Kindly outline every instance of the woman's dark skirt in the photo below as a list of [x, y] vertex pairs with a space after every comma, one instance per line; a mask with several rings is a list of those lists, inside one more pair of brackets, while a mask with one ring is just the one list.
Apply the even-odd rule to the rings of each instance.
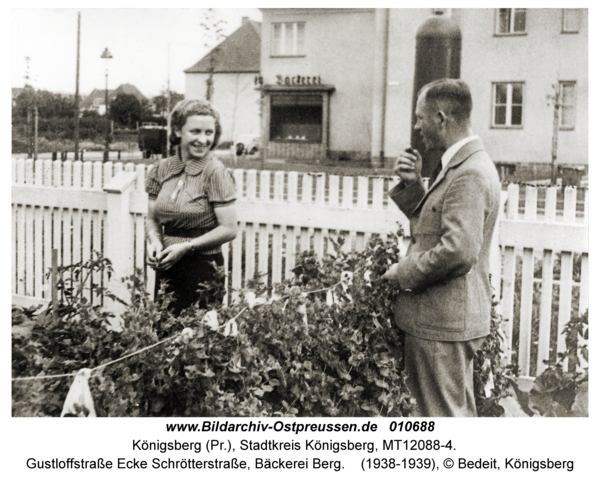
[[198, 284], [209, 283], [217, 279], [216, 270], [213, 263], [219, 266], [224, 266], [224, 259], [222, 253], [214, 254], [188, 253], [170, 269], [166, 271], [156, 271], [155, 294], [156, 300], [161, 284], [167, 282], [166, 293], [173, 293], [175, 299], [169, 306], [169, 310], [173, 310], [174, 315], [177, 316], [184, 310], [198, 302], [200, 308], [204, 309], [214, 303], [222, 303], [224, 290], [220, 288], [208, 290]]

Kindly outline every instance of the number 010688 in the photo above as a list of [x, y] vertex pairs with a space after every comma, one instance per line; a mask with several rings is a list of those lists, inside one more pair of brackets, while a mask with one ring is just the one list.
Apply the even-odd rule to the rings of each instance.
[[391, 432], [433, 432], [435, 428], [435, 421], [399, 421], [401, 422], [391, 421], [389, 428]]

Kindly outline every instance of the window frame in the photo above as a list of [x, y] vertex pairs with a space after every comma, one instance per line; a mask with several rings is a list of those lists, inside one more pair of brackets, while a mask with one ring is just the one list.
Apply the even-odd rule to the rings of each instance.
[[[305, 43], [306, 39], [306, 21], [294, 21], [292, 22], [275, 22], [271, 23], [271, 41], [270, 56], [271, 58], [294, 57], [306, 57], [306, 51]], [[292, 53], [285, 52], [285, 41], [286, 37], [285, 32], [290, 24], [293, 26], [292, 39]], [[298, 25], [303, 24], [304, 34], [303, 51], [298, 54]], [[279, 48], [279, 51], [284, 53], [276, 53], [275, 30], [276, 26], [281, 26], [281, 36]]]
[[[560, 104], [559, 111], [559, 130], [574, 130], [576, 125], [577, 91], [577, 82], [574, 80], [559, 80], [559, 100]], [[567, 125], [563, 125], [563, 106], [571, 107], [573, 108], [574, 116], [573, 124]], [[565, 85], [571, 85], [574, 91], [573, 94], [573, 104], [569, 105], [563, 103], [563, 90]]]
[[[269, 128], [268, 141], [278, 143], [318, 144], [323, 143], [326, 136], [326, 134], [323, 130], [326, 122], [324, 114], [327, 108], [325, 96], [320, 92], [294, 92], [288, 91], [286, 92], [280, 92], [276, 94], [271, 94], [269, 101]], [[320, 102], [318, 102], [321, 109], [321, 118], [319, 124], [320, 128], [318, 140], [306, 139], [286, 138], [274, 139], [273, 136], [273, 127], [272, 129], [273, 116], [274, 101], [278, 96], [289, 96], [296, 97], [296, 100], [301, 97], [309, 97], [320, 98]], [[283, 103], [278, 106], [285, 106]], [[316, 106], [317, 102], [313, 105]]]
[[[492, 82], [492, 99], [491, 120], [491, 124], [490, 128], [495, 129], [503, 129], [518, 130], [524, 128], [525, 106], [525, 81], [498, 81], [496, 82]], [[496, 116], [496, 108], [498, 105], [496, 102], [496, 85], [507, 85], [507, 92], [506, 96], [507, 100], [507, 104], [499, 104], [502, 105], [506, 105], [506, 124], [495, 124]], [[517, 125], [508, 124], [508, 120], [512, 121], [512, 107], [521, 105], [521, 123]], [[512, 97], [513, 85], [517, 84], [522, 86], [522, 99], [520, 104], [513, 104]]]
[[[581, 27], [581, 10], [583, 9], [577, 8], [570, 9], [568, 8], [562, 8], [561, 31], [562, 34], [576, 34], [580, 33]], [[567, 30], [565, 27], [565, 23], [567, 16], [568, 11], [576, 12], [578, 16], [577, 21], [577, 30]]]
[[[500, 32], [500, 11], [503, 9], [497, 8], [495, 11], [495, 36], [522, 36], [527, 35], [527, 18], [528, 8], [509, 8], [510, 12], [510, 23], [508, 32]], [[525, 12], [525, 30], [514, 32], [514, 25], [515, 13], [517, 10], [521, 10]]]

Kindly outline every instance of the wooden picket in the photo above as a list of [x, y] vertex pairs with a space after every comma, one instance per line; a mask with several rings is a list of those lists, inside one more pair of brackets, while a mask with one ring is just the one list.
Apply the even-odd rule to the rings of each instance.
[[[363, 249], [372, 233], [387, 235], [398, 231], [398, 224], [409, 235], [408, 221], [384, 194], [396, 184], [394, 179], [383, 177], [355, 177], [308, 173], [243, 170], [232, 171], [237, 184], [239, 236], [230, 244], [223, 247], [233, 296], [259, 272], [268, 285], [291, 277], [297, 253], [311, 249], [320, 257], [332, 252], [330, 237], [346, 236], [345, 249]], [[544, 368], [543, 360], [553, 358], [565, 347], [562, 329], [571, 318], [571, 312], [583, 315], [589, 304], [589, 273], [588, 242], [589, 196], [586, 190], [578, 201], [578, 189], [508, 185], [506, 205], [500, 219], [499, 242], [502, 262], [501, 303], [507, 337], [518, 345], [518, 359], [522, 376], [529, 379]], [[12, 160], [13, 193], [11, 243], [13, 251], [11, 257], [13, 299], [48, 299], [50, 294], [44, 279], [50, 265], [52, 249], [58, 249], [59, 266], [89, 260], [94, 250], [104, 256], [108, 243], [121, 240], [106, 238], [107, 194], [103, 187], [120, 173], [133, 173], [135, 181], [130, 200], [132, 251], [122, 257], [131, 265], [121, 266], [124, 273], [142, 269], [147, 277], [149, 291], [153, 290], [154, 272], [145, 267], [144, 221], [147, 208], [145, 180], [151, 166], [107, 162]], [[109, 285], [106, 277], [89, 281]], [[579, 267], [579, 279], [574, 280], [574, 266]], [[561, 275], [554, 279], [557, 267]]]
[[[566, 187], [562, 193], [557, 187], [541, 188], [527, 186], [524, 191], [524, 207], [522, 211], [519, 205], [520, 198], [519, 185], [509, 185], [505, 217], [501, 222], [500, 243], [503, 249], [502, 297], [504, 318], [507, 319], [506, 332], [508, 339], [513, 339], [513, 328], [519, 328], [518, 345], [518, 360], [520, 372], [524, 380], [530, 380], [545, 369], [544, 360], [556, 360], [556, 354], [565, 351], [565, 338], [560, 334], [572, 315], [572, 306], [579, 293], [577, 314], [582, 315], [589, 306], [588, 286], [589, 282], [588, 237], [588, 197], [586, 191], [581, 216], [577, 211], [577, 188]], [[574, 281], [574, 261], [577, 256], [580, 260], [580, 276], [578, 281]], [[522, 261], [521, 278], [516, 279], [516, 260]], [[515, 318], [515, 298], [520, 304], [518, 324], [513, 322]], [[518, 294], [514, 289], [520, 280], [521, 290]], [[542, 206], [538, 198], [541, 193], [545, 193]], [[557, 267], [560, 271], [560, 279], [554, 278]], [[542, 274], [539, 278], [535, 276], [536, 271]]]

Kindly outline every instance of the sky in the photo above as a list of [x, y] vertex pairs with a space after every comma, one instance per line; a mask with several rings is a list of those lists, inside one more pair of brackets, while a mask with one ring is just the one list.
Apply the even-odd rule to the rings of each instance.
[[[151, 98], [166, 89], [170, 77], [171, 90], [185, 94], [185, 75], [183, 71], [196, 63], [209, 51], [205, 44], [216, 45], [215, 39], [205, 36], [201, 23], [206, 9], [177, 8], [169, 9], [143, 8], [79, 8], [16, 8], [13, 1], [11, 12], [11, 87], [23, 87], [28, 70], [30, 78], [29, 83], [38, 89], [67, 94], [75, 94], [77, 49], [77, 16], [81, 12], [80, 70], [79, 90], [81, 95], [89, 94], [94, 88], [105, 89], [105, 61], [99, 58], [106, 47], [114, 57], [108, 63], [108, 88], [113, 89], [124, 83], [134, 84], [146, 97]], [[215, 9], [215, 17], [224, 21], [227, 35], [240, 27], [243, 15], [259, 22], [263, 16], [258, 9]], [[27, 67], [26, 56], [30, 59]]]

